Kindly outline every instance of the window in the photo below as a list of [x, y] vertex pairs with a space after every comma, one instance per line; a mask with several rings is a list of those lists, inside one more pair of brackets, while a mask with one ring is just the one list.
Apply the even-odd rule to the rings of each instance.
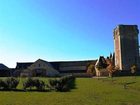
[[42, 65], [39, 64], [38, 66], [40, 67]]

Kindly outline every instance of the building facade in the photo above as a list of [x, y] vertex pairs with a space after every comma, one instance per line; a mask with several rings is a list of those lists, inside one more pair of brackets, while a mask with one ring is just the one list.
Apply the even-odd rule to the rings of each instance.
[[114, 30], [114, 41], [115, 57], [115, 66], [119, 68], [121, 70], [131, 70], [129, 69], [133, 66], [131, 65], [136, 65], [139, 69], [140, 65], [139, 67], [140, 63], [139, 65], [140, 62], [139, 57], [139, 43], [138, 43], [139, 41], [138, 36], [139, 32], [138, 27], [137, 25], [118, 25]]
[[44, 60], [38, 59], [38, 60], [32, 63], [18, 63], [16, 69], [17, 67], [17, 71], [20, 73], [17, 75], [24, 76], [35, 76], [33, 77], [40, 76], [44, 76], [42, 77], [49, 76], [47, 77], [52, 76], [58, 76], [59, 74], [59, 72], [55, 69], [53, 67], [50, 63]]
[[90, 76], [87, 73], [87, 68], [90, 63], [91, 63], [95, 64], [96, 60], [79, 61], [60, 61], [52, 62], [48, 62], [44, 60], [38, 59], [37, 61], [33, 62], [18, 62], [14, 72], [13, 75], [14, 76], [42, 76], [46, 77], [55, 76], [61, 76], [68, 75], [72, 74], [76, 76], [80, 76], [81, 78], [81, 76], [85, 77], [86, 76]]

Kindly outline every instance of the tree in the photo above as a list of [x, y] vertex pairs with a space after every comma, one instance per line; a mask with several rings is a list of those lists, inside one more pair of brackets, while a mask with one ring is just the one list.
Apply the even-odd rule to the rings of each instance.
[[107, 59], [107, 65], [108, 63], [107, 69], [109, 73], [109, 77], [113, 77], [113, 73], [118, 70], [120, 69], [118, 67], [114, 65], [114, 60], [110, 59]]
[[87, 68], [87, 74], [91, 75], [95, 75], [95, 67], [93, 63], [90, 63]]

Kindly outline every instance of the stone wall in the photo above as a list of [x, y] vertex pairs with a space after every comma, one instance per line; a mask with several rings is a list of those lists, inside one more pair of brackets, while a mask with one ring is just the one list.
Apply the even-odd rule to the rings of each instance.
[[139, 61], [139, 50], [138, 37], [138, 33], [139, 33], [137, 25], [119, 25], [114, 31], [114, 37], [115, 53], [115, 65], [119, 67], [120, 70], [130, 70], [131, 66], [135, 64], [135, 65], [139, 66], [140, 62]]

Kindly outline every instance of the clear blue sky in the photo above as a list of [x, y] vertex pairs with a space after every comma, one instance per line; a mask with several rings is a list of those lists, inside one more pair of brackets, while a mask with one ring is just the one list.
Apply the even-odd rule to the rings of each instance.
[[15, 67], [17, 62], [31, 61], [32, 62], [40, 58], [48, 61], [71, 60], [81, 60], [96, 59], [100, 55], [107, 56], [111, 51], [112, 53], [114, 48], [113, 41], [113, 29], [119, 24], [136, 24], [140, 26], [140, 0], [0, 0], [0, 63], [3, 63], [9, 67]]

